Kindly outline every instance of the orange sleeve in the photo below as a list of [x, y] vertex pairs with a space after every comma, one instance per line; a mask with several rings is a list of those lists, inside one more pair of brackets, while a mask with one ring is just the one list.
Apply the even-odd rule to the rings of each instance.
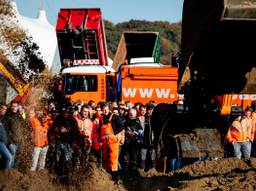
[[233, 142], [233, 141], [230, 131], [232, 127], [233, 126], [230, 126], [226, 136], [226, 140], [229, 142]]

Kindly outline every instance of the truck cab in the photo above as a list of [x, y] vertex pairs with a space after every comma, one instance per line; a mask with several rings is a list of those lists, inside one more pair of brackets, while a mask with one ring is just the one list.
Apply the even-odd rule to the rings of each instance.
[[115, 90], [115, 75], [114, 71], [111, 67], [107, 66], [78, 66], [76, 67], [69, 67], [62, 70], [61, 74], [62, 78], [61, 82], [62, 82], [61, 90], [65, 96], [71, 100], [71, 101], [75, 102], [82, 99], [85, 104], [90, 100], [95, 100], [96, 102], [103, 101], [112, 101], [116, 99]]

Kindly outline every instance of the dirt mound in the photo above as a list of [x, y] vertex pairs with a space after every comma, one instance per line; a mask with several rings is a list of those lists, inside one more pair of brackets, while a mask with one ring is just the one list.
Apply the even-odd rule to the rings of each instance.
[[125, 190], [122, 185], [115, 185], [113, 181], [111, 180], [111, 176], [105, 172], [98, 169], [94, 163], [89, 166], [89, 168], [74, 174], [70, 175], [67, 177], [59, 177], [53, 174], [48, 173], [45, 169], [44, 171], [34, 172], [22, 173], [15, 169], [7, 170], [0, 171], [0, 190], [7, 191], [40, 191], [57, 191], [62, 190], [60, 191], [83, 190], [98, 191], [107, 190], [105, 191]]
[[176, 172], [174, 175], [170, 174], [164, 174], [160, 173], [152, 175], [146, 173], [144, 177], [138, 176], [131, 176], [126, 174], [123, 183], [124, 187], [128, 190], [152, 191], [161, 190], [167, 190], [176, 191], [180, 190], [187, 191], [195, 191], [216, 190], [220, 190], [227, 191], [234, 190], [238, 191], [247, 190], [252, 191], [256, 190], [256, 158], [240, 160], [235, 158], [229, 158], [216, 161], [205, 161], [186, 166]]
[[230, 158], [217, 161], [206, 161], [187, 166], [179, 170], [174, 176], [170, 178], [171, 183], [168, 187], [172, 190], [234, 190], [256, 190], [256, 158], [247, 159], [241, 160], [234, 158]]

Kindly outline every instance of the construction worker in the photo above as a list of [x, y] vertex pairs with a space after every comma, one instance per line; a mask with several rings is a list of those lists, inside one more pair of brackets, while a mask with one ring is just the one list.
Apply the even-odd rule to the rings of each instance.
[[103, 166], [102, 165], [102, 132], [101, 127], [102, 125], [101, 112], [102, 114], [101, 109], [99, 106], [96, 109], [96, 113], [94, 114], [92, 119], [93, 125], [92, 134], [91, 132], [92, 146], [93, 152], [94, 152], [97, 158], [98, 166], [101, 170]]
[[119, 158], [120, 140], [121, 140], [119, 136], [115, 135], [115, 131], [117, 134], [123, 130], [122, 126], [118, 125], [114, 128], [113, 129], [114, 121], [118, 119], [117, 116], [109, 111], [109, 106], [105, 105], [104, 105], [102, 109], [103, 113], [102, 115], [103, 119], [102, 132], [102, 151], [103, 163], [103, 167], [111, 173], [115, 181], [118, 181], [119, 176], [118, 172], [119, 168]]
[[90, 118], [89, 113], [89, 108], [87, 105], [83, 105], [81, 108], [80, 114], [76, 117], [75, 118], [77, 122], [78, 128], [81, 135], [81, 136], [85, 137], [84, 138], [83, 142], [84, 140], [82, 151], [83, 156], [84, 154], [85, 160], [84, 159], [85, 164], [83, 165], [87, 165], [88, 164], [89, 156], [91, 148], [91, 143], [92, 143], [91, 139], [91, 135], [93, 127], [93, 124]]
[[32, 165], [30, 169], [32, 171], [38, 170], [42, 170], [45, 168], [45, 164], [48, 148], [48, 140], [47, 138], [48, 126], [43, 126], [42, 122], [40, 121], [39, 120], [34, 109], [31, 109], [29, 112], [29, 121], [32, 127], [32, 138], [34, 145], [32, 161]]
[[231, 125], [226, 136], [227, 142], [228, 140], [231, 144], [232, 143], [234, 150], [234, 156], [240, 159], [242, 156], [246, 158], [249, 158], [251, 154], [251, 144], [253, 140], [252, 133], [253, 129], [252, 128], [252, 111], [249, 109], [248, 108], [245, 112], [244, 116], [239, 116]]

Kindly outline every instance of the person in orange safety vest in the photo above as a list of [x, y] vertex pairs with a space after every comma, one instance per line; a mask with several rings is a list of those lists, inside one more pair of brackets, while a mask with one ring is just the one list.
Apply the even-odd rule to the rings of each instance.
[[102, 131], [102, 151], [103, 167], [112, 174], [113, 179], [116, 181], [118, 181], [118, 170], [119, 160], [118, 162], [119, 155], [120, 137], [115, 135], [113, 130], [111, 121], [114, 114], [109, 112], [109, 107], [106, 105], [104, 105], [102, 109], [103, 111], [103, 117], [105, 116], [109, 116], [108, 119], [109, 120], [103, 120]]
[[38, 118], [34, 109], [31, 109], [29, 112], [29, 121], [32, 127], [32, 138], [34, 145], [33, 155], [32, 160], [32, 165], [30, 169], [32, 171], [39, 170], [43, 170], [45, 167], [45, 162], [47, 154], [48, 148], [48, 140], [47, 136], [48, 128], [49, 126], [43, 124]]
[[93, 152], [94, 152], [97, 158], [98, 167], [100, 168], [104, 167], [102, 165], [102, 127], [101, 109], [102, 108], [98, 107], [96, 108], [96, 112], [93, 116], [92, 119], [93, 123], [93, 127], [91, 135], [92, 145]]
[[242, 155], [246, 158], [249, 158], [251, 154], [251, 144], [253, 141], [253, 134], [252, 115], [252, 111], [249, 109], [247, 109], [244, 116], [239, 116], [231, 125], [226, 136], [227, 141], [231, 143], [232, 143], [234, 150], [234, 156], [241, 159]]
[[84, 146], [82, 150], [84, 150], [86, 155], [85, 163], [86, 161], [87, 163], [89, 159], [89, 155], [91, 150], [91, 145], [92, 141], [91, 140], [91, 136], [93, 125], [93, 124], [90, 118], [89, 117], [89, 107], [85, 105], [82, 106], [82, 107], [79, 115], [75, 117], [75, 118], [77, 122], [78, 128], [80, 133], [84, 138]]

